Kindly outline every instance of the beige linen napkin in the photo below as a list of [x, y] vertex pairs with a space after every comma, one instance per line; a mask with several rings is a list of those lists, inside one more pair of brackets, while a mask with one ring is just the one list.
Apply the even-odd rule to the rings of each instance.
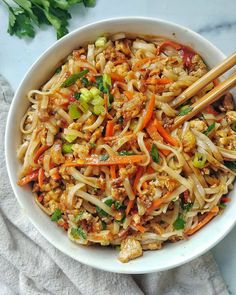
[[75, 295], [79, 294], [94, 295], [116, 295], [120, 294], [125, 295], [139, 295], [143, 294], [152, 295], [225, 295], [229, 294], [211, 252], [187, 264], [169, 271], [135, 276], [110, 273], [94, 269], [84, 265], [65, 255], [51, 245], [41, 235], [31, 224], [20, 208], [10, 186], [5, 166], [4, 147], [4, 141], [5, 125], [9, 107], [13, 94], [9, 86], [3, 77], [0, 77], [0, 195], [0, 295], [7, 295], [19, 294], [26, 295]]

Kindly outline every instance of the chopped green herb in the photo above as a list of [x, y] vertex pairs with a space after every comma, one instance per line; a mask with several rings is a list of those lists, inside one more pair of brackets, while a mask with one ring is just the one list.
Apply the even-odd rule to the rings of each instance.
[[224, 161], [224, 165], [230, 169], [235, 170], [236, 168], [236, 161]]
[[75, 222], [79, 222], [77, 221], [81, 220], [82, 216], [84, 212], [85, 211], [81, 211], [78, 215], [75, 216], [74, 221]]
[[208, 126], [207, 130], [203, 132], [207, 137], [208, 135], [215, 127], [215, 122], [213, 123], [212, 124]]
[[236, 132], [236, 123], [234, 123], [231, 125], [231, 129]]
[[192, 111], [193, 108], [187, 105], [183, 106], [180, 110], [179, 115], [178, 113], [179, 116], [183, 116], [187, 114]]
[[103, 87], [106, 89], [110, 88], [112, 84], [110, 75], [108, 74], [104, 74], [103, 77]]
[[93, 113], [96, 115], [104, 114], [105, 112], [105, 107], [102, 105], [95, 105], [93, 108]]
[[92, 148], [95, 148], [96, 146], [96, 144], [92, 142], [89, 143]]
[[187, 202], [189, 203], [184, 203], [182, 200], [181, 204], [181, 208], [185, 211], [188, 212], [193, 205], [194, 204]]
[[120, 201], [115, 200], [114, 203], [114, 205], [116, 209], [117, 210], [126, 208], [124, 205], [119, 202]]
[[183, 219], [181, 214], [180, 213], [178, 217], [173, 224], [174, 228], [177, 230], [179, 230], [184, 229], [185, 223], [186, 223], [184, 219]]
[[77, 137], [77, 135], [72, 135], [66, 134], [68, 135], [63, 135], [64, 139], [68, 142], [70, 143], [74, 141]]
[[224, 209], [226, 208], [226, 204], [224, 203], [220, 203], [219, 206], [219, 208]]
[[198, 152], [196, 153], [195, 154], [193, 161], [193, 166], [200, 169], [204, 168], [206, 163], [207, 158], [205, 154], [199, 153]]
[[88, 69], [86, 69], [78, 73], [76, 73], [74, 74], [69, 77], [62, 83], [61, 88], [66, 87], [68, 87], [76, 83], [77, 80], [81, 78], [88, 73]]
[[73, 144], [71, 143], [64, 143], [62, 146], [62, 152], [66, 154], [69, 153], [73, 152], [72, 151], [72, 148]]
[[158, 163], [159, 161], [159, 153], [157, 148], [155, 144], [152, 144], [151, 152], [150, 153], [152, 158], [154, 162]]
[[52, 221], [57, 221], [61, 218], [62, 214], [61, 210], [57, 208], [52, 215], [51, 218]]
[[81, 84], [82, 83], [84, 87], [88, 87], [89, 85], [89, 80], [85, 77], [84, 76], [81, 80]]
[[78, 228], [73, 227], [71, 230], [71, 234], [73, 237], [73, 238], [77, 239], [81, 238], [85, 240], [87, 239], [87, 235], [86, 234], [81, 227], [76, 227]]
[[81, 93], [75, 92], [73, 95], [73, 96], [76, 100], [80, 100]]
[[118, 154], [121, 156], [133, 155], [133, 152], [129, 151], [121, 150], [123, 151], [119, 151]]
[[59, 66], [55, 71], [56, 74], [59, 74], [61, 72], [62, 68], [62, 66]]
[[100, 157], [100, 161], [105, 161], [109, 159], [109, 155], [107, 154], [102, 155]]
[[[94, 7], [96, 4], [96, 0], [83, 0], [84, 5], [87, 7]], [[80, 1], [81, 3], [81, 0]]]
[[102, 229], [102, 230], [106, 230], [107, 224], [103, 221], [101, 221]]
[[[109, 216], [108, 215], [104, 210], [97, 206], [96, 205], [96, 210], [99, 215], [105, 217]], [[113, 199], [108, 199], [104, 202], [107, 206], [111, 207], [111, 206], [113, 203]]]

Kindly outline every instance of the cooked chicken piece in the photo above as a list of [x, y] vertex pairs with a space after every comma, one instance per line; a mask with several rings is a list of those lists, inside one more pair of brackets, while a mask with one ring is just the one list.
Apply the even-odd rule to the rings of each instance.
[[74, 144], [72, 147], [73, 152], [74, 156], [80, 158], [80, 159], [84, 159], [88, 156], [90, 147], [89, 146], [88, 144]]
[[191, 76], [195, 76], [200, 78], [201, 77], [205, 74], [206, 74], [207, 70], [207, 68], [205, 64], [200, 56], [196, 54], [196, 55], [193, 56], [192, 61], [192, 65], [190, 74]]
[[142, 255], [142, 248], [140, 242], [131, 237], [130, 237], [128, 238], [127, 238], [121, 242], [121, 248], [118, 259], [122, 262], [125, 263]]
[[64, 157], [62, 154], [62, 144], [60, 140], [56, 141], [50, 149], [50, 154], [51, 158], [54, 163], [60, 165], [58, 164], [64, 163], [65, 158]]
[[147, 244], [142, 245], [143, 250], [158, 250], [162, 248], [162, 242], [160, 241], [156, 242], [155, 242]]
[[224, 97], [223, 100], [222, 105], [219, 106], [219, 109], [224, 112], [227, 111], [232, 111], [234, 108], [233, 96], [232, 95], [229, 91]]
[[196, 129], [196, 130], [201, 132], [204, 131], [207, 127], [206, 123], [204, 121], [198, 120], [193, 120], [191, 121], [190, 122], [190, 127]]
[[183, 138], [182, 145], [183, 143], [183, 148], [185, 152], [189, 152], [190, 151], [195, 147], [196, 143], [196, 139], [193, 133], [189, 130], [190, 131], [187, 131]]

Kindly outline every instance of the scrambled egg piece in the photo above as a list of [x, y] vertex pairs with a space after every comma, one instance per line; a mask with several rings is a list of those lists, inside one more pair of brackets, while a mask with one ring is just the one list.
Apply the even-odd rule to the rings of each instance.
[[182, 140], [184, 150], [185, 152], [189, 152], [190, 151], [195, 147], [196, 143], [196, 139], [194, 135], [191, 131], [187, 131], [183, 138], [183, 142]]
[[121, 242], [121, 251], [120, 251], [118, 259], [122, 262], [124, 263], [136, 258], [142, 255], [143, 252], [142, 249], [140, 242], [131, 237], [126, 239]]
[[196, 129], [196, 130], [201, 132], [205, 130], [206, 130], [207, 126], [205, 122], [200, 120], [193, 120], [191, 121], [190, 122], [190, 127]]

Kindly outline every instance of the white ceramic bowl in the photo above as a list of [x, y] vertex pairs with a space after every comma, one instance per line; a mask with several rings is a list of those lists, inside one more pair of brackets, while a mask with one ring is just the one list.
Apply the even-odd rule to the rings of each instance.
[[9, 177], [16, 197], [20, 205], [31, 221], [41, 234], [52, 244], [61, 251], [82, 263], [101, 269], [108, 271], [122, 273], [145, 273], [169, 269], [185, 263], [193, 259], [202, 254], [211, 248], [222, 239], [232, 228], [236, 220], [236, 200], [234, 197], [222, 216], [217, 216], [214, 220], [193, 236], [189, 240], [167, 245], [161, 250], [144, 252], [143, 256], [128, 263], [124, 264], [120, 263], [117, 259], [118, 251], [108, 247], [95, 246], [87, 247], [77, 245], [70, 241], [65, 232], [53, 223], [43, 211], [35, 204], [29, 187], [19, 187], [17, 184], [17, 172], [21, 166], [16, 157], [16, 149], [20, 142], [20, 132], [19, 127], [20, 121], [29, 103], [26, 97], [27, 92], [32, 89], [38, 89], [50, 76], [65, 57], [74, 49], [90, 41], [94, 41], [96, 37], [104, 33], [126, 32], [136, 34], [161, 35], [192, 47], [201, 55], [209, 67], [211, 68], [224, 58], [223, 53], [208, 41], [196, 33], [186, 28], [162, 20], [138, 17], [127, 17], [104, 20], [81, 27], [58, 41], [46, 51], [41, 56], [32, 66], [23, 79], [15, 95], [9, 112], [6, 130], [6, 160]]

